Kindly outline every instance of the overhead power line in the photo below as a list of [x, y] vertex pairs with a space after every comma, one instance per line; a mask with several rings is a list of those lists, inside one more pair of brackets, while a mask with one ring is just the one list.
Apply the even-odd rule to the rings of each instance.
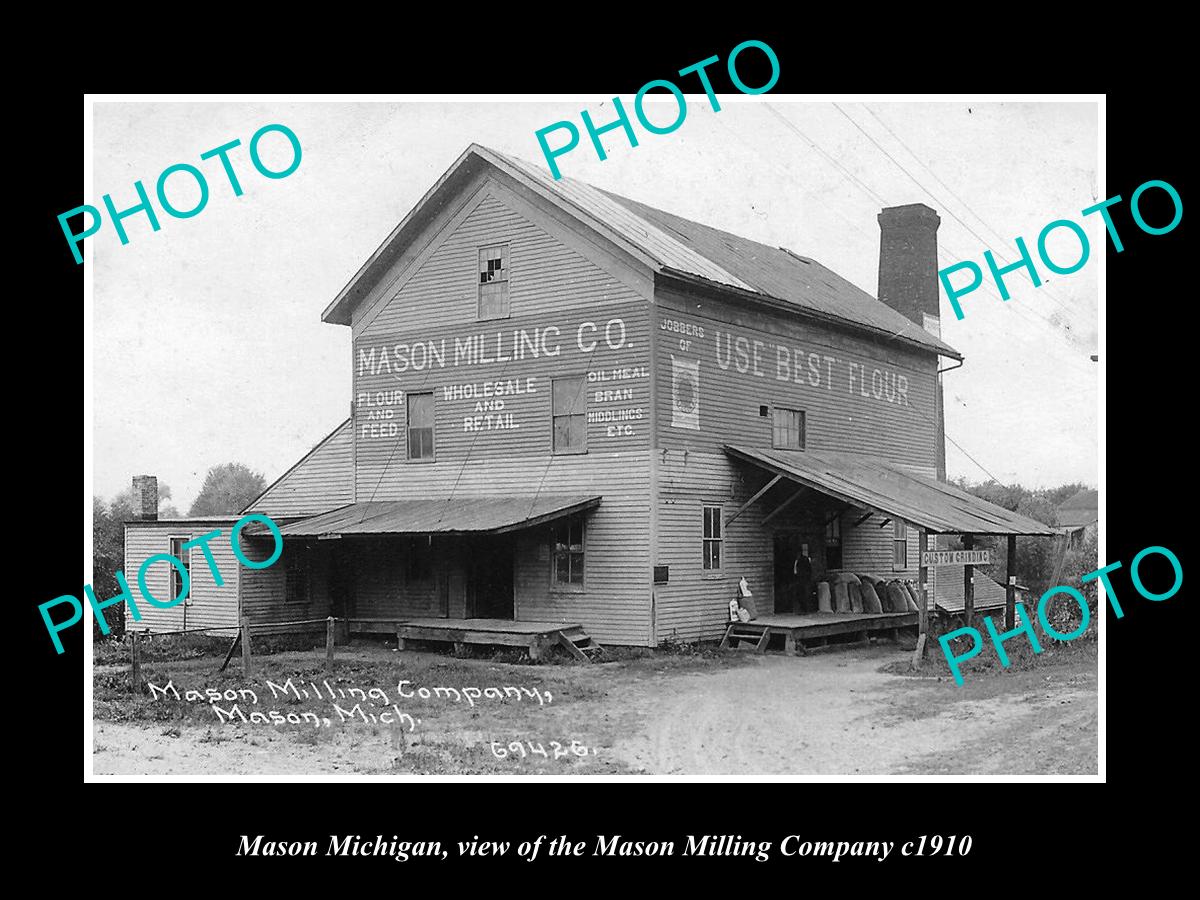
[[[781, 113], [772, 104], [766, 103], [766, 108], [786, 127], [798, 136], [851, 183], [882, 208], [893, 205], [854, 174]], [[1069, 330], [1058, 324], [1051, 321], [1027, 303], [1012, 304], [1017, 315], [1027, 323], [1033, 325], [1039, 321], [1046, 325], [1057, 335], [1063, 338], [1067, 343], [1070, 355], [1064, 358], [1074, 361], [1078, 350], [1070, 343], [1074, 340], [1082, 344], [1082, 339], [1077, 339]], [[962, 257], [942, 239], [939, 243], [939, 251], [950, 257], [952, 262], [959, 263], [963, 261]], [[981, 287], [998, 301], [1004, 302], [997, 291], [985, 281]], [[935, 202], [943, 203], [935, 197]]]
[[[992, 242], [983, 237], [953, 211], [950, 205], [936, 195], [923, 184], [837, 103], [832, 103], [838, 111], [845, 118], [926, 194], [937, 202], [947, 213], [964, 227], [985, 246]], [[1050, 289], [1049, 285], [1043, 284], [1043, 289], [1048, 296], [1062, 307], [1065, 312], [1073, 312], [1066, 302]], [[998, 257], [1006, 266], [1012, 262], [1005, 254], [993, 249], [993, 256]], [[897, 139], [916, 160], [916, 155], [897, 137]], [[1010, 239], [999, 237], [999, 241], [1002, 246]]]

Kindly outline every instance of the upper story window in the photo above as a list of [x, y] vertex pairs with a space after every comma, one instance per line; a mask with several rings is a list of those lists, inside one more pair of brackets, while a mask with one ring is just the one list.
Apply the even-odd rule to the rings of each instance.
[[781, 449], [805, 449], [805, 411], [776, 407], [773, 411], [773, 447]]
[[496, 245], [479, 249], [479, 288], [477, 318], [481, 320], [510, 317], [508, 277], [508, 245]]
[[427, 393], [410, 393], [407, 397], [407, 422], [408, 456], [409, 460], [434, 459], [434, 393]]
[[554, 453], [586, 453], [586, 376], [581, 375], [552, 379], [552, 441]]

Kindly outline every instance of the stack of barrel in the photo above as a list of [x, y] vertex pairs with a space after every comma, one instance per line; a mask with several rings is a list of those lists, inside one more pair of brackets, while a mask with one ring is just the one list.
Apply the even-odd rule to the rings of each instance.
[[905, 613], [918, 611], [919, 587], [913, 580], [879, 578], [869, 574], [857, 574], [846, 572], [831, 572], [825, 579], [816, 583], [819, 612], [856, 613]]

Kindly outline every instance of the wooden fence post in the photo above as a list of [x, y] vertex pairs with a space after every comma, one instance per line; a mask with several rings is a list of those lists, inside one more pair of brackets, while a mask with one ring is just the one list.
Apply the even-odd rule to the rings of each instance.
[[[963, 572], [964, 622], [967, 627], [973, 627], [973, 623], [975, 611], [974, 596], [974, 566], [970, 564], [964, 564]], [[968, 534], [962, 536], [963, 549], [969, 551], [974, 549], [974, 535]]]
[[1016, 583], [1015, 569], [1016, 561], [1016, 535], [1009, 535], [1007, 550], [1005, 618], [1005, 624], [1006, 630], [1010, 631], [1015, 628], [1015, 605]]
[[250, 635], [250, 625], [248, 617], [244, 615], [241, 618], [241, 635], [243, 674], [247, 676], [251, 674], [252, 668], [251, 640]]
[[131, 692], [135, 694], [139, 692], [141, 679], [140, 674], [139, 643], [138, 635], [135, 630], [130, 633], [131, 639]]
[[327, 618], [326, 641], [326, 670], [332, 670], [334, 659], [335, 633], [335, 618], [331, 616]]
[[924, 658], [927, 639], [928, 621], [928, 568], [924, 560], [925, 554], [928, 548], [928, 541], [926, 529], [922, 526], [919, 530], [919, 568], [918, 633], [917, 642], [911, 662], [911, 669], [918, 669]]

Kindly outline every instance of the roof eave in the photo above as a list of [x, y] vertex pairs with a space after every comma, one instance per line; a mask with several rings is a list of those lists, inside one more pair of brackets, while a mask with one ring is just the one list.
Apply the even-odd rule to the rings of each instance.
[[897, 341], [907, 346], [963, 362], [964, 358], [958, 351], [932, 336], [928, 343], [851, 320], [802, 307], [788, 301], [765, 294], [746, 290], [710, 280], [700, 276], [667, 267], [661, 267], [659, 273], [662, 277], [692, 286], [697, 286], [727, 294], [742, 300], [828, 324]]
[[321, 314], [321, 320], [325, 323], [350, 325], [353, 309], [360, 298], [369, 289], [377, 270], [388, 263], [393, 254], [395, 240], [425, 209], [430, 200], [463, 168], [472, 155], [485, 159], [484, 148], [477, 144], [472, 143], [425, 193], [388, 235]]

